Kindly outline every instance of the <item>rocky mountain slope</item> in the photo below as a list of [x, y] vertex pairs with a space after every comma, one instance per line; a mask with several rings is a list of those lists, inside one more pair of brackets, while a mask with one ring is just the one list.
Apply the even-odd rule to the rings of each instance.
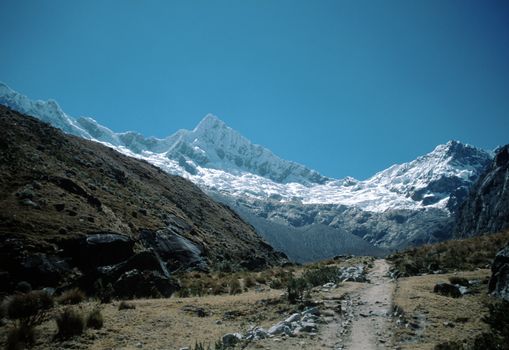
[[[185, 177], [210, 194], [215, 195], [229, 205], [233, 203], [273, 223], [296, 227], [312, 225], [327, 225], [346, 233], [355, 235], [373, 244], [386, 248], [397, 249], [410, 245], [435, 242], [450, 237], [454, 221], [453, 215], [466, 196], [469, 189], [492, 159], [491, 153], [456, 141], [451, 141], [408, 163], [394, 165], [363, 181], [351, 178], [337, 179], [328, 178], [302, 165], [281, 159], [268, 150], [251, 142], [216, 117], [208, 114], [194, 130], [181, 130], [163, 139], [147, 138], [135, 132], [115, 133], [90, 118], [74, 118], [65, 114], [55, 102], [32, 101], [0, 83], [0, 103], [47, 121], [69, 133], [103, 143], [127, 155], [145, 160], [169, 173]], [[252, 224], [259, 230], [258, 220], [251, 220]]]
[[168, 175], [160, 169], [144, 161], [131, 158], [99, 143], [68, 135], [34, 118], [22, 115], [0, 105], [0, 276], [2, 288], [12, 287], [19, 279], [27, 279], [34, 285], [59, 285], [63, 280], [72, 283], [91, 275], [97, 278], [99, 266], [105, 275], [126, 273], [133, 269], [143, 270], [146, 265], [154, 266], [158, 273], [167, 276], [173, 271], [190, 268], [207, 270], [221, 264], [231, 263], [253, 269], [278, 264], [286, 259], [276, 252], [256, 234], [253, 228], [227, 207], [212, 200], [196, 186], [181, 177]]
[[240, 205], [226, 197], [219, 197], [216, 195], [212, 197], [219, 201], [226, 203], [240, 215], [245, 220], [253, 225], [261, 236], [269, 242], [277, 250], [284, 251], [292, 261], [303, 263], [321, 260], [325, 257], [329, 258], [340, 255], [356, 255], [385, 256], [388, 252], [384, 248], [377, 247], [358, 236], [344, 229], [340, 226], [336, 227], [327, 225], [323, 223], [312, 222], [296, 226], [294, 225], [269, 219], [257, 212]]
[[456, 235], [460, 237], [467, 237], [480, 234], [499, 232], [505, 229], [509, 228], [509, 144], [497, 149], [495, 157], [485, 172], [472, 187], [470, 192], [467, 198], [459, 210], [455, 230]]

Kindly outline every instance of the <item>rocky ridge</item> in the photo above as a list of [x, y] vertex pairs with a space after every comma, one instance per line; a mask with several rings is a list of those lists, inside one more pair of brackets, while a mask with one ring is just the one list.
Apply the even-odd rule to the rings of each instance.
[[455, 234], [459, 237], [467, 237], [487, 233], [501, 232], [509, 227], [509, 145], [506, 145], [496, 150], [496, 154], [493, 160], [478, 180], [472, 187], [468, 196], [459, 210], [455, 230]]
[[1, 288], [11, 290], [20, 279], [28, 280], [35, 287], [81, 284], [89, 287], [100, 278], [106, 284], [119, 285], [118, 290], [129, 290], [128, 286], [160, 284], [158, 288], [163, 296], [176, 288], [168, 278], [172, 272], [188, 269], [210, 269], [221, 263], [229, 263], [249, 269], [263, 268], [286, 261], [284, 256], [276, 252], [256, 234], [253, 228], [227, 207], [212, 200], [196, 186], [181, 177], [169, 175], [146, 162], [128, 157], [98, 143], [67, 135], [40, 121], [0, 106], [0, 237]]
[[[335, 230], [359, 237], [373, 245], [390, 249], [400, 249], [410, 245], [434, 242], [450, 238], [454, 220], [453, 216], [459, 205], [466, 197], [470, 188], [492, 159], [491, 153], [454, 141], [436, 147], [433, 151], [410, 162], [393, 166], [376, 174], [367, 180], [361, 181], [348, 177], [344, 179], [331, 179], [299, 164], [281, 159], [268, 150], [251, 142], [216, 117], [208, 114], [194, 130], [180, 130], [164, 139], [148, 138], [134, 132], [116, 133], [101, 125], [91, 118], [73, 118], [64, 113], [55, 102], [33, 101], [9, 88], [4, 84], [0, 84], [0, 103], [47, 121], [69, 133], [105, 144], [129, 156], [145, 160], [168, 173], [182, 176], [192, 181], [208, 193], [227, 204], [259, 216], [268, 223], [283, 225], [293, 228], [328, 226]], [[249, 222], [259, 230], [258, 220], [253, 220]], [[313, 229], [307, 231], [312, 234]]]

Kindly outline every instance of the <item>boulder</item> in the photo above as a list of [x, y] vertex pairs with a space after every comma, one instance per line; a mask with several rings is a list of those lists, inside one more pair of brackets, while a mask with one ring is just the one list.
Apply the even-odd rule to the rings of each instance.
[[449, 296], [455, 298], [461, 297], [463, 294], [461, 291], [459, 286], [447, 283], [439, 283], [435, 285], [433, 292], [436, 293], [446, 296]]
[[264, 329], [260, 327], [254, 327], [250, 329], [249, 329], [245, 335], [244, 334], [244, 339], [245, 339], [249, 341], [264, 339], [268, 337], [268, 332]]
[[344, 282], [346, 281], [359, 282], [367, 282], [366, 275], [365, 267], [363, 265], [359, 265], [357, 266], [353, 266], [349, 267], [341, 268], [339, 272], [339, 279]]
[[295, 313], [293, 314], [286, 319], [285, 318], [285, 322], [290, 323], [300, 321], [301, 317], [300, 313]]
[[69, 239], [59, 242], [59, 246], [62, 250], [64, 255], [72, 258], [73, 262], [82, 270], [94, 270], [100, 266], [113, 265], [126, 260], [131, 257], [134, 253], [133, 249], [135, 241], [127, 235], [113, 232], [96, 232], [91, 234], [73, 239]]
[[318, 307], [312, 307], [307, 309], [302, 312], [302, 316], [307, 315], [311, 315], [318, 316], [320, 315], [320, 311], [319, 311]]
[[302, 322], [300, 330], [300, 332], [305, 332], [309, 333], [318, 331], [317, 330], [317, 327], [315, 323], [311, 322]]
[[165, 277], [156, 271], [140, 271], [136, 269], [133, 269], [122, 274], [118, 280], [113, 285], [115, 295], [121, 298], [131, 299], [133, 298], [156, 297], [170, 297], [179, 287], [177, 282], [171, 279]]
[[222, 338], [222, 343], [225, 348], [226, 346], [226, 348], [235, 346], [241, 339], [242, 341], [242, 335], [239, 333], [227, 333], [229, 334], [225, 334]]
[[489, 282], [488, 288], [490, 293], [495, 296], [504, 300], [509, 301], [509, 244], [504, 248], [498, 252], [492, 265], [492, 275]]
[[268, 334], [271, 335], [277, 335], [282, 334], [291, 335], [292, 333], [292, 331], [288, 324], [288, 323], [284, 322], [280, 322], [274, 325], [268, 330]]
[[139, 238], [141, 242], [145, 247], [153, 250], [165, 263], [167, 268], [172, 271], [183, 269], [187, 270], [191, 269], [195, 270], [208, 271], [208, 266], [206, 261], [203, 256], [203, 249], [197, 244], [175, 232], [175, 229], [172, 225], [164, 229], [156, 231], [146, 230], [141, 231]]
[[49, 286], [54, 287], [59, 285], [66, 277], [72, 273], [72, 270], [67, 261], [59, 257], [42, 253], [36, 253], [23, 257], [16, 272], [17, 279], [27, 281], [34, 287], [45, 287]]
[[141, 271], [156, 271], [165, 277], [169, 278], [170, 276], [164, 265], [157, 256], [152, 251], [143, 251], [134, 255], [125, 261], [118, 263], [120, 264], [99, 267], [97, 270], [100, 278], [107, 282], [112, 282], [117, 280], [123, 274], [128, 271], [135, 269]]

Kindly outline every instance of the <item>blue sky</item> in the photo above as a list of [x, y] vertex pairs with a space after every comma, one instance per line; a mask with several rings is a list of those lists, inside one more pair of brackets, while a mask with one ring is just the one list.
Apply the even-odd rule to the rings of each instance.
[[206, 113], [213, 113], [254, 142], [266, 146], [282, 157], [302, 163], [329, 176], [366, 178], [392, 164], [407, 161], [432, 150], [436, 145], [454, 139], [488, 149], [509, 142], [509, 1], [436, 0], [408, 1], [309, 0], [175, 1], [105, 1], [1, 0], [0, 5], [0, 80], [32, 98], [57, 100], [66, 112], [74, 116], [90, 116], [116, 131], [135, 130], [149, 136], [163, 137], [181, 128], [193, 128]]

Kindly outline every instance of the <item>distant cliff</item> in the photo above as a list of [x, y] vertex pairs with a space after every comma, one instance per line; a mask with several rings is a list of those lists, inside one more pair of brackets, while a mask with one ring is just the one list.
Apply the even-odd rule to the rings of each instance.
[[497, 149], [495, 157], [485, 172], [472, 187], [467, 198], [460, 208], [458, 213], [455, 231], [456, 237], [466, 237], [486, 233], [498, 232], [503, 230], [509, 228], [509, 144]]

